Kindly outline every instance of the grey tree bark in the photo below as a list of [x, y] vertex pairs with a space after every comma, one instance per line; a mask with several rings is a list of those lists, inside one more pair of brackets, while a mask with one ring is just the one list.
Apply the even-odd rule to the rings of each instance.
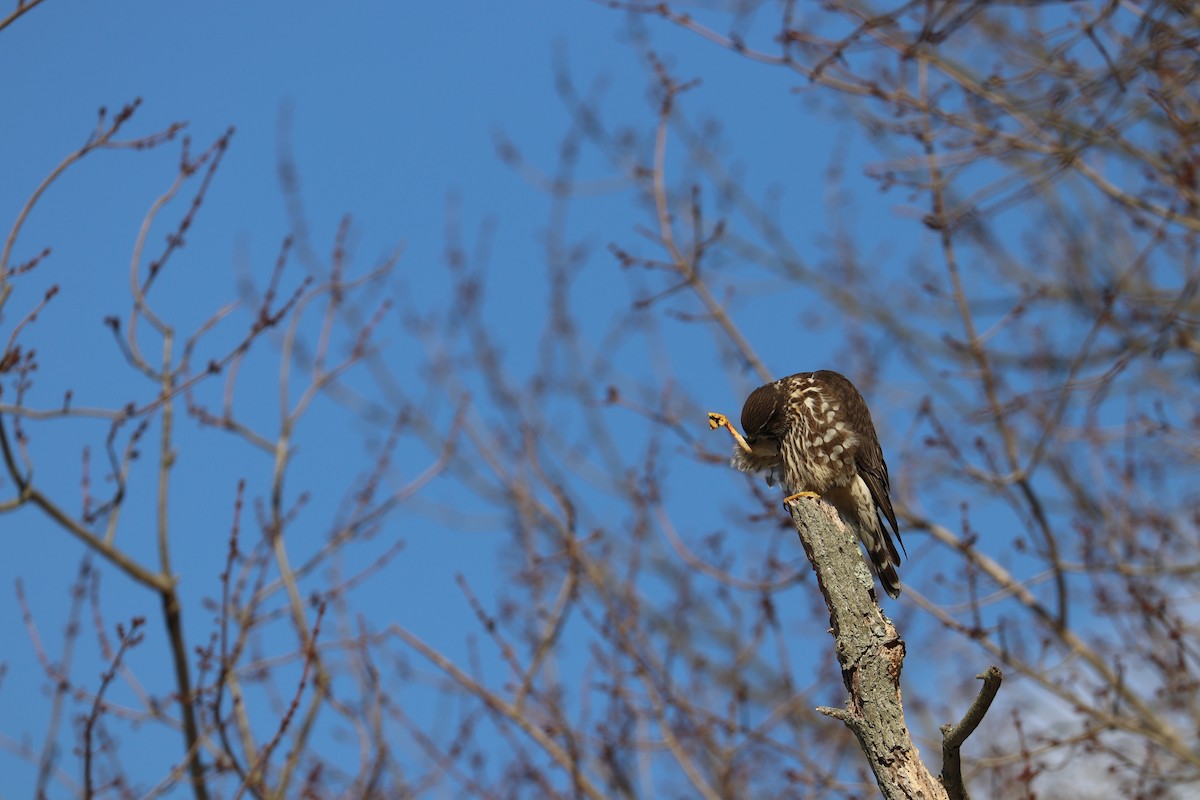
[[885, 798], [896, 800], [915, 798], [968, 800], [961, 774], [959, 748], [982, 719], [1000, 684], [1000, 671], [993, 666], [980, 677], [985, 681], [979, 696], [960, 724], [943, 726], [943, 773], [936, 778], [924, 764], [905, 724], [900, 686], [900, 679], [906, 648], [893, 622], [882, 611], [876, 599], [874, 579], [861, 553], [856, 535], [844, 524], [833, 507], [816, 499], [800, 498], [789, 504], [793, 522], [815, 571], [818, 585], [830, 612], [830, 628], [848, 697], [845, 708], [820, 707], [817, 711], [844, 722], [856, 736]]

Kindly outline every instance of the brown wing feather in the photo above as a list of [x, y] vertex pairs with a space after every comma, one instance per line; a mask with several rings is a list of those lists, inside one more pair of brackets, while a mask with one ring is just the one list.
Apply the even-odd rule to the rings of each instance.
[[873, 446], [859, 447], [855, 460], [857, 469], [870, 491], [873, 499], [894, 532], [898, 533], [898, 525], [890, 498], [890, 482], [886, 463], [883, 459], [881, 449], [876, 441]]
[[[860, 476], [866, 484], [877, 507], [890, 525], [897, 542], [907, 555], [899, 532], [896, 518], [889, 494], [889, 482], [886, 464], [882, 459], [881, 451], [876, 459], [864, 458], [862, 454], [866, 448], [860, 448], [856, 463]], [[899, 554], [891, 540], [891, 536], [881, 527], [881, 532], [896, 563], [900, 561]]]
[[[859, 437], [860, 443], [855, 452], [855, 465], [860, 476], [866, 484], [876, 506], [890, 525], [900, 547], [904, 548], [894, 510], [890, 498], [890, 481], [887, 468], [869, 410], [862, 396], [850, 381], [837, 372], [822, 370], [816, 374], [821, 380], [837, 387], [838, 394], [842, 396], [846, 405], [844, 413], [847, 422]], [[900, 558], [895, 545], [885, 530], [880, 530], [895, 563], [899, 564]]]

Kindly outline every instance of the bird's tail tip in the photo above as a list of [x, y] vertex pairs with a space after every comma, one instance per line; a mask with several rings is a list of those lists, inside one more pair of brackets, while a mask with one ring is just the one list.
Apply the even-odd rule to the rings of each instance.
[[876, 572], [884, 591], [893, 599], [897, 599], [900, 595], [902, 591], [902, 585], [894, 567], [890, 563], [886, 563], [882, 569], [878, 568], [879, 564], [876, 562], [877, 567]]

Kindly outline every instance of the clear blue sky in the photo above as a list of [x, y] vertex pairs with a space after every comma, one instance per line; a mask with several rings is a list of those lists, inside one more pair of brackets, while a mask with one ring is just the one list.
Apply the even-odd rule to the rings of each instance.
[[[0, 218], [6, 227], [46, 172], [87, 138], [98, 106], [114, 109], [138, 96], [144, 103], [127, 132], [141, 135], [184, 120], [197, 147], [236, 127], [231, 149], [162, 297], [176, 318], [194, 324], [236, 293], [236, 258], [243, 253], [261, 283], [288, 228], [277, 172], [280, 111], [291, 108], [291, 138], [316, 246], [327, 251], [340, 216], [353, 214], [356, 263], [368, 266], [403, 241], [400, 283], [415, 303], [441, 304], [448, 287], [441, 260], [447, 200], [458, 196], [468, 242], [486, 219], [497, 225], [489, 272], [489, 311], [516, 373], [541, 323], [541, 279], [548, 199], [496, 157], [492, 137], [501, 130], [534, 162], [551, 169], [569, 120], [554, 90], [552, 65], [560, 52], [581, 87], [607, 80], [603, 106], [612, 119], [647, 131], [653, 124], [648, 75], [627, 40], [622, 16], [591, 2], [239, 3], [88, 2], [49, 0], [0, 36], [0, 104], [6, 115], [0, 130]], [[153, 153], [96, 153], [52, 189], [21, 234], [18, 260], [49, 244], [55, 254], [22, 288], [25, 301], [53, 281], [64, 291], [29, 334], [46, 365], [36, 396], [43, 406], [73, 385], [78, 403], [131, 400], [133, 378], [108, 339], [103, 316], [127, 313], [128, 256], [145, 210], [170, 179], [178, 148], [171, 144]], [[796, 241], [817, 241], [827, 229], [825, 171], [846, 129], [804, 109], [787, 76], [760, 69], [683, 33], [658, 30], [658, 42], [679, 76], [704, 80], [686, 99], [690, 112], [718, 115], [732, 150], [746, 155], [745, 183], [755, 191], [781, 188], [781, 212]], [[23, 512], [3, 518], [4, 559], [0, 560], [0, 634], [9, 671], [0, 690], [0, 733], [14, 738], [33, 731], [35, 749], [49, 704], [15, 599], [14, 580], [22, 576], [51, 658], [60, 645], [69, 585], [82, 550], [67, 534]], [[422, 517], [399, 515], [387, 536], [403, 536], [409, 545], [381, 585], [360, 596], [378, 610], [376, 622], [398, 621], [455, 655], [477, 628], [451, 576], [462, 571], [486, 600], [494, 597], [500, 536], [488, 531], [433, 531]], [[173, 499], [177, 563], [188, 565], [184, 589], [194, 638], [209, 618], [198, 602], [216, 591], [237, 477], [266, 469], [244, 450], [209, 438], [178, 443], [183, 456]], [[594, 293], [597, 330], [631, 300], [628, 285], [605, 250], [608, 243], [636, 244], [646, 217], [626, 195], [584, 201], [570, 232], [591, 247], [581, 291]], [[797, 344], [814, 353], [836, 332], [780, 338], [778, 329], [794, 320], [796, 297], [770, 297], [748, 283], [738, 320], [777, 374], [832, 365], [796, 360]], [[666, 340], [672, 369], [711, 386], [708, 404], [735, 414], [753, 375], [731, 386], [704, 328], [667, 324]], [[79, 427], [64, 425], [39, 432], [34, 446], [46, 480], [71, 508], [79, 489]], [[717, 511], [695, 509], [694, 500], [709, 491], [740, 491], [737, 481], [681, 461], [668, 488], [680, 520], [704, 529], [720, 524]], [[360, 470], [357, 443], [343, 465], [339, 441], [354, 429], [322, 426], [317, 414], [294, 485], [320, 487], [323, 470]], [[151, 616], [148, 637], [161, 637], [161, 624], [147, 595], [107, 569], [103, 582], [110, 622], [141, 612]], [[875, 220], [860, 241], [867, 252], [890, 236], [895, 199], [866, 194], [859, 208]], [[35, 776], [28, 764], [0, 750], [0, 796], [24, 797]], [[898, 445], [912, 410], [876, 411], [886, 441]], [[873, 154], [853, 141], [842, 152], [853, 183]], [[581, 177], [612, 178], [612, 170], [592, 154], [582, 160]], [[627, 371], [649, 376], [654, 364], [626, 351]], [[6, 310], [5, 331], [10, 330], [24, 299]], [[149, 655], [135, 669], [154, 669]]]

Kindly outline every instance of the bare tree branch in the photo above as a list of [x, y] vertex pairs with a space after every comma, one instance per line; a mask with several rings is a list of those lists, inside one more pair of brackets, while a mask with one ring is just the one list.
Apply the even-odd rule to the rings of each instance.
[[955, 725], [947, 723], [940, 728], [943, 734], [943, 766], [939, 779], [944, 787], [950, 800], [969, 800], [969, 795], [963, 782], [961, 763], [961, 746], [980, 724], [986, 714], [1000, 687], [1003, 677], [999, 668], [993, 665], [976, 677], [984, 681], [979, 693], [959, 723]]

